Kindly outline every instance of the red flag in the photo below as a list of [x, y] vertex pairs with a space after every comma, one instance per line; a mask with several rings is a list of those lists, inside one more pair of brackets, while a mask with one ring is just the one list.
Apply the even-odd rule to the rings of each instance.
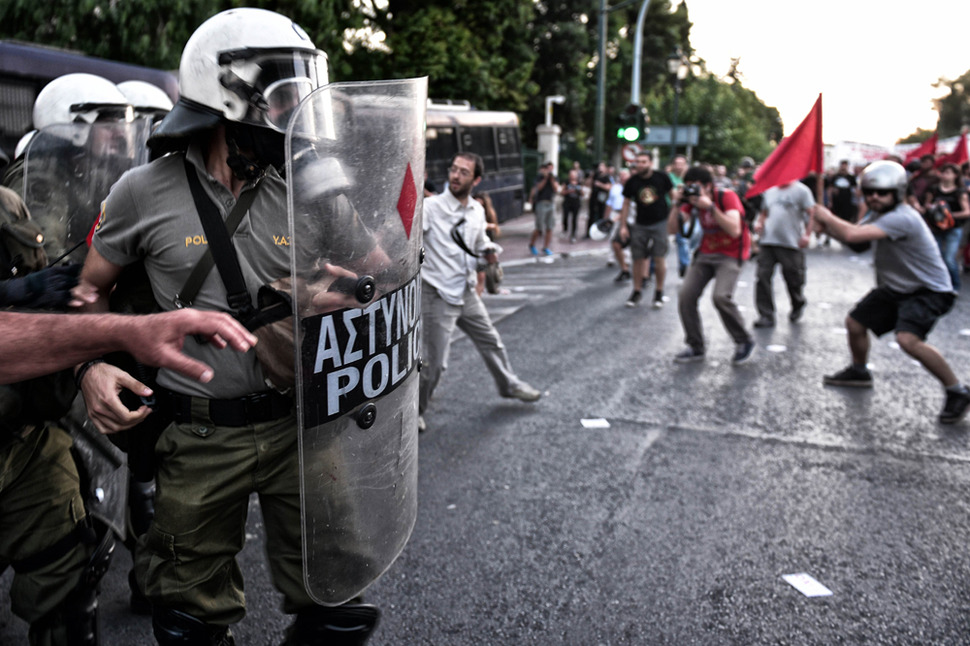
[[946, 163], [950, 163], [955, 164], [958, 168], [964, 163], [970, 160], [970, 155], [968, 155], [968, 149], [967, 145], [966, 132], [963, 132], [954, 150], [950, 153], [946, 155], [941, 155], [936, 161], [934, 166], [938, 168]]
[[747, 192], [745, 197], [751, 197], [762, 193], [770, 188], [801, 179], [812, 172], [821, 173], [823, 168], [822, 109], [822, 96], [821, 93], [811, 111], [790, 136], [783, 139], [754, 175], [754, 184]]
[[909, 152], [904, 158], [902, 166], [906, 166], [910, 162], [914, 160], [919, 160], [923, 155], [930, 154], [935, 155], [936, 153], [938, 138], [938, 132], [935, 132], [931, 137]]

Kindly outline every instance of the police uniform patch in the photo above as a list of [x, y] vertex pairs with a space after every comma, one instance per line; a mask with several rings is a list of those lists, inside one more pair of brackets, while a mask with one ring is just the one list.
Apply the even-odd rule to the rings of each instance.
[[106, 209], [106, 200], [101, 202], [101, 207], [99, 215], [97, 221], [95, 225], [95, 231], [100, 230], [104, 221], [105, 217]]

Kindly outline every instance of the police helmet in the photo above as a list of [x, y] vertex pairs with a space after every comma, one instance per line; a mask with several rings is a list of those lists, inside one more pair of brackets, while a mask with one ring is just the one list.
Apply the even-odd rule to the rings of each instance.
[[89, 124], [106, 118], [114, 120], [132, 121], [134, 111], [125, 96], [112, 82], [100, 76], [84, 73], [72, 73], [55, 78], [41, 90], [36, 99], [33, 108], [33, 123], [35, 128], [39, 130], [55, 124], [64, 124], [82, 121]]
[[896, 162], [885, 160], [870, 163], [862, 172], [860, 176], [860, 186], [861, 190], [872, 189], [895, 189], [898, 201], [904, 201], [907, 185], [907, 175], [903, 166]]
[[166, 114], [173, 108], [173, 103], [166, 92], [154, 84], [138, 80], [129, 80], [118, 84], [117, 88], [121, 91], [132, 106], [136, 115], [154, 117]]
[[24, 154], [31, 141], [37, 133], [37, 130], [31, 130], [20, 138], [15, 148], [14, 157], [16, 159], [20, 159]]
[[180, 99], [153, 134], [152, 139], [182, 138], [213, 127], [222, 121], [258, 126], [284, 133], [292, 109], [312, 91], [328, 82], [327, 55], [316, 48], [304, 30], [288, 18], [271, 11], [253, 8], [238, 8], [222, 12], [208, 19], [190, 37], [182, 53], [179, 70]]

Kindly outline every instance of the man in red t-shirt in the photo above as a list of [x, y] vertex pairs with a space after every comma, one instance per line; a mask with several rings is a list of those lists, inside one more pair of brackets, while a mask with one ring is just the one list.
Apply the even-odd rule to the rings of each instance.
[[726, 329], [737, 346], [731, 361], [736, 364], [744, 363], [753, 355], [755, 344], [733, 299], [733, 294], [743, 262], [748, 258], [750, 250], [750, 237], [744, 219], [744, 210], [738, 195], [732, 191], [715, 188], [710, 171], [700, 167], [694, 167], [686, 171], [680, 207], [671, 211], [667, 228], [672, 234], [677, 230], [680, 219], [696, 218], [703, 231], [702, 241], [681, 285], [678, 298], [679, 313], [684, 330], [687, 349], [675, 356], [674, 362], [685, 363], [703, 360], [705, 353], [705, 344], [701, 319], [698, 310], [698, 301], [706, 285], [714, 279], [713, 303]]

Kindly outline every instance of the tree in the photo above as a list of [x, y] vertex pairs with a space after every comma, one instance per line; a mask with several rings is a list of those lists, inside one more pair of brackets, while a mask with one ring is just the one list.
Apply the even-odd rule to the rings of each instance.
[[[581, 153], [593, 131], [596, 102], [599, 13], [591, 0], [429, 0], [419, 3], [402, 0], [143, 0], [136, 2], [117, 0], [8, 0], [0, 5], [0, 37], [68, 48], [104, 58], [165, 69], [177, 69], [183, 44], [200, 23], [221, 10], [239, 6], [255, 6], [275, 10], [294, 19], [329, 56], [332, 80], [358, 80], [428, 76], [430, 97], [464, 99], [481, 109], [511, 110], [520, 114], [524, 142], [535, 145], [535, 127], [544, 120], [544, 98], [557, 93], [568, 97], [565, 105], [557, 108], [556, 121]], [[743, 154], [758, 156], [781, 126], [776, 114], [742, 86], [739, 75], [733, 85], [709, 79], [686, 80], [680, 122], [701, 124], [701, 146], [698, 152], [708, 159], [734, 159]], [[653, 123], [669, 122], [672, 91], [665, 60], [677, 47], [690, 54], [690, 23], [686, 3], [671, 7], [672, 0], [651, 0], [644, 29], [640, 104], [650, 106]], [[633, 2], [607, 14], [605, 135], [614, 117], [629, 102], [635, 25], [640, 2]]]
[[[700, 76], [687, 79], [680, 99], [678, 121], [681, 125], [690, 124], [699, 126], [699, 140], [694, 152], [694, 158], [715, 164], [736, 165], [744, 155], [763, 160], [782, 136], [782, 122], [777, 109], [765, 106], [756, 95], [738, 82], [728, 83], [704, 71], [702, 67]], [[653, 117], [653, 123], [671, 123], [673, 98], [673, 88], [668, 86], [655, 93], [647, 104]]]
[[949, 94], [935, 101], [936, 108], [939, 114], [938, 131], [941, 138], [946, 138], [960, 134], [962, 127], [970, 125], [970, 69], [961, 76], [952, 81], [941, 78], [935, 87], [945, 87], [949, 90]]

